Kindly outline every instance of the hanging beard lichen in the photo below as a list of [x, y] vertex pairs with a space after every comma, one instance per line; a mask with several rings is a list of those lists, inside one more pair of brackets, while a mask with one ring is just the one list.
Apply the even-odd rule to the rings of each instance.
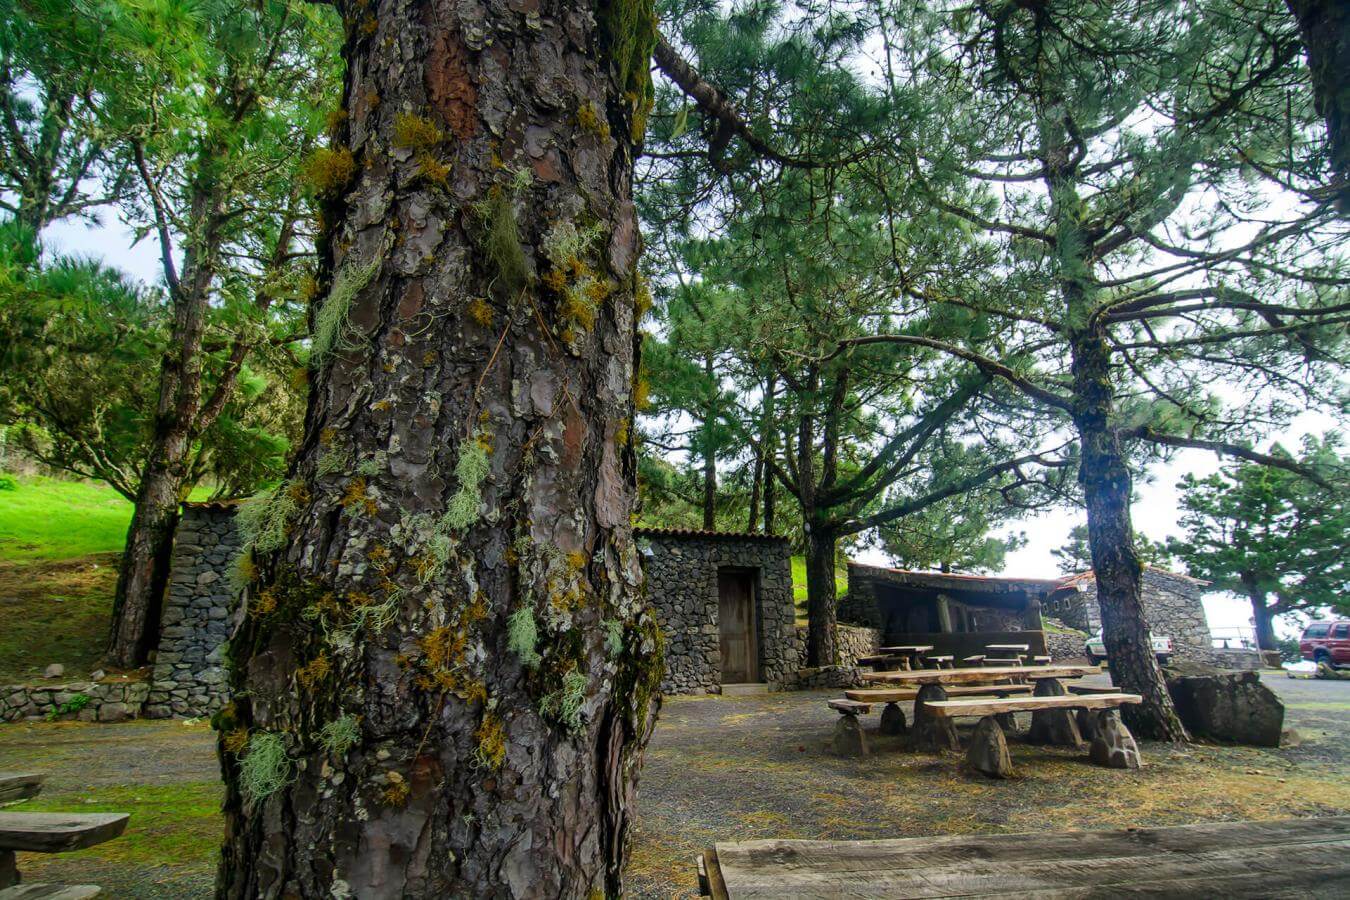
[[343, 757], [348, 750], [360, 741], [359, 718], [345, 713], [340, 717], [324, 725], [315, 737], [322, 747], [336, 757]]
[[279, 734], [268, 732], [259, 732], [250, 737], [247, 752], [240, 762], [239, 786], [246, 802], [252, 804], [262, 801], [287, 784], [291, 777], [291, 763], [287, 757], [283, 740]]
[[365, 266], [354, 263], [343, 265], [334, 277], [327, 299], [314, 318], [311, 359], [316, 362], [336, 349], [341, 349], [340, 339], [348, 324], [350, 308], [354, 298], [377, 276], [383, 261], [383, 252], [379, 250]]
[[492, 265], [498, 284], [509, 295], [515, 295], [528, 284], [530, 275], [524, 252], [520, 242], [517, 220], [511, 196], [497, 184], [489, 189], [487, 197], [472, 207], [481, 229], [481, 249]]
[[511, 615], [508, 621], [508, 648], [519, 657], [523, 665], [532, 668], [537, 667], [542, 658], [537, 650], [538, 632], [533, 611], [529, 606], [523, 606]]

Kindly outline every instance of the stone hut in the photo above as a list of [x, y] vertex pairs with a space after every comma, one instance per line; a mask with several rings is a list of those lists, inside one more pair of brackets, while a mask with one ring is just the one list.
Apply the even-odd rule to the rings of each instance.
[[648, 602], [653, 606], [666, 634], [667, 671], [661, 689], [668, 694], [717, 692], [727, 685], [762, 684], [772, 691], [794, 687], [802, 649], [797, 637], [788, 540], [775, 535], [670, 529], [636, 529], [636, 534], [646, 577]]
[[[1154, 635], [1171, 637], [1176, 659], [1224, 665], [1233, 663], [1213, 650], [1210, 630], [1201, 596], [1207, 582], [1151, 566], [1144, 569], [1141, 588], [1145, 616]], [[1094, 635], [1102, 627], [1094, 574], [1089, 571], [1060, 579], [1056, 588], [1046, 599], [1043, 605], [1045, 612], [1072, 627]]]

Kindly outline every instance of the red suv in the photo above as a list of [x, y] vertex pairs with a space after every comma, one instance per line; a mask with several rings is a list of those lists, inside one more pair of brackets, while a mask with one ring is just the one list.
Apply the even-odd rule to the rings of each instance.
[[1350, 618], [1310, 623], [1305, 629], [1299, 641], [1301, 656], [1305, 659], [1320, 663], [1326, 662], [1334, 667], [1350, 666]]

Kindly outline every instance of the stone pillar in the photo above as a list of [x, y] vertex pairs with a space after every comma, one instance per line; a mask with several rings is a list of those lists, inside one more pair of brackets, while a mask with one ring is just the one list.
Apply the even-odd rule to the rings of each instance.
[[[1030, 743], [1077, 747], [1081, 747], [1084, 743], [1071, 709], [1060, 709], [1038, 710], [1033, 711], [1031, 728], [1026, 738]], [[1039, 697], [1067, 696], [1067, 692], [1057, 679], [1045, 678], [1038, 680], [1033, 695]]]
[[1004, 733], [996, 718], [992, 716], [986, 716], [980, 719], [973, 734], [967, 751], [966, 762], [972, 769], [990, 778], [1008, 778], [1014, 773]]
[[915, 703], [915, 714], [913, 732], [916, 749], [937, 751], [950, 750], [955, 751], [961, 749], [952, 719], [935, 717], [924, 708], [925, 703], [946, 700], [948, 696], [941, 684], [925, 684], [920, 686]]

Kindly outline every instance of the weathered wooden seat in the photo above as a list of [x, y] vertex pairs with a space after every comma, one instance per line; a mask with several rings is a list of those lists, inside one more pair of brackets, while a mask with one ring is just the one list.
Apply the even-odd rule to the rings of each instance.
[[832, 699], [826, 702], [829, 707], [844, 715], [851, 715], [866, 714], [870, 712], [870, 704], [848, 699]]
[[38, 773], [10, 772], [0, 772], [0, 803], [7, 803], [31, 798], [40, 794], [45, 776]]
[[981, 654], [977, 655], [972, 655], [963, 658], [963, 662], [970, 665], [981, 665], [986, 659], [986, 655]]
[[[1140, 763], [1138, 749], [1131, 735], [1115, 714], [1122, 705], [1142, 702], [1139, 695], [1119, 693], [1078, 695], [1055, 695], [993, 699], [972, 699], [931, 701], [925, 704], [925, 714], [938, 719], [949, 719], [964, 716], [981, 716], [969, 745], [966, 760], [973, 769], [991, 777], [1004, 778], [1012, 774], [1011, 762], [999, 716], [1021, 711], [1094, 710], [1099, 712], [1094, 721], [1093, 738], [1088, 754], [1095, 763], [1114, 768], [1137, 768]], [[1072, 743], [1081, 746], [1075, 733]]]
[[954, 656], [950, 655], [930, 655], [923, 657], [925, 664], [931, 664], [931, 668], [953, 668]]
[[[10, 889], [19, 881], [15, 855], [18, 851], [52, 853], [83, 849], [117, 837], [125, 828], [130, 815], [123, 813], [50, 813], [0, 812], [0, 889]], [[9, 894], [0, 890], [0, 899], [9, 900], [13, 897], [50, 897], [64, 900], [95, 895], [99, 891], [93, 887], [94, 893]], [[90, 886], [43, 885], [52, 891], [69, 890], [88, 890]]]
[[1035, 655], [1031, 657], [1032, 665], [1049, 665], [1054, 659], [1048, 655]]
[[1020, 657], [1003, 659], [997, 658], [987, 658], [983, 659], [983, 665], [987, 667], [996, 667], [1003, 666], [1022, 667], [1022, 661]]
[[0, 889], [0, 900], [85, 900], [101, 894], [101, 889], [94, 885], [68, 885], [33, 883], [27, 883]]
[[1111, 694], [1119, 692], [1117, 687], [1109, 686], [1098, 686], [1073, 684], [1067, 686], [1068, 693], [1079, 695], [1088, 695]]
[[0, 812], [0, 850], [36, 852], [64, 852], [86, 848], [112, 839], [120, 835], [126, 826], [130, 814], [123, 813], [50, 813]]
[[[917, 698], [918, 688], [860, 688], [845, 690], [845, 697], [859, 702], [882, 703], [907, 702]], [[946, 687], [945, 691], [948, 696], [1005, 696], [1015, 694], [1029, 694], [1033, 689], [1031, 685], [1021, 684], [997, 684], [995, 685], [954, 685]]]

